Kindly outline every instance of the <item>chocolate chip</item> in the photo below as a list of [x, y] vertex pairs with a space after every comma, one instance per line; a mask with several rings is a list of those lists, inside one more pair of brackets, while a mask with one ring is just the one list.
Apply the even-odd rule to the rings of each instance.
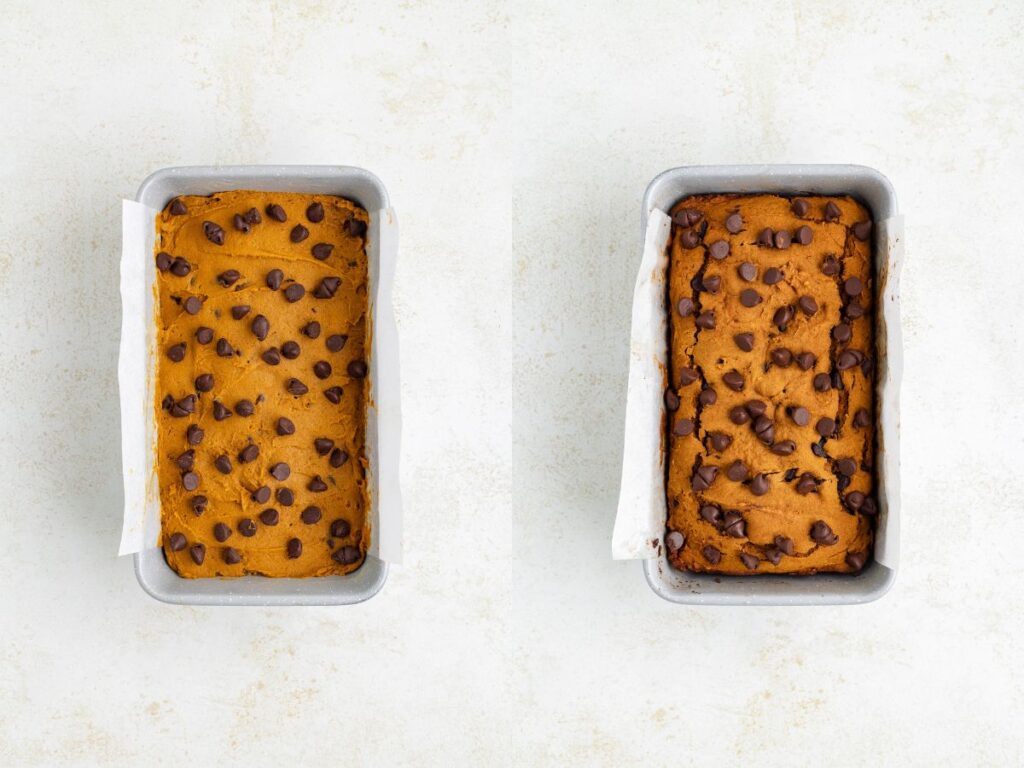
[[825, 457], [825, 451], [823, 447], [820, 443], [811, 443], [810, 448], [811, 452], [816, 456], [820, 458]]
[[742, 538], [746, 536], [745, 521], [738, 511], [730, 510], [724, 514], [722, 524], [722, 530], [725, 535], [735, 538]]
[[721, 552], [715, 547], [711, 545], [706, 545], [702, 550], [702, 554], [706, 561], [713, 565], [718, 565], [721, 560]]
[[848, 552], [845, 557], [845, 562], [854, 571], [860, 571], [864, 566], [866, 562], [866, 554], [863, 552]]
[[732, 422], [737, 425], [742, 425], [750, 421], [750, 416], [744, 406], [736, 406], [729, 410], [729, 417]]
[[232, 464], [230, 459], [226, 454], [222, 454], [215, 459], [214, 464], [217, 469], [223, 474], [229, 474], [232, 470]]
[[814, 298], [807, 295], [805, 295], [798, 298], [798, 307], [808, 316], [813, 316], [818, 310], [818, 305]]
[[187, 276], [191, 270], [191, 265], [184, 257], [175, 257], [169, 268], [172, 274], [179, 277]]
[[796, 449], [796, 445], [794, 441], [790, 440], [782, 440], [772, 444], [770, 449], [773, 454], [784, 456], [788, 456], [794, 453]]
[[819, 419], [815, 427], [817, 433], [823, 437], [829, 437], [834, 434], [836, 427], [835, 421], [828, 417], [824, 417]]
[[288, 359], [296, 359], [300, 354], [301, 348], [297, 342], [291, 340], [284, 342], [281, 346], [281, 354]]
[[703, 217], [703, 213], [697, 209], [689, 208], [683, 208], [676, 212], [672, 217], [673, 222], [683, 227], [691, 227], [698, 223]]
[[708, 489], [715, 480], [718, 470], [717, 466], [707, 465], [702, 465], [694, 473], [691, 483], [692, 490], [699, 492]]
[[860, 514], [872, 516], [878, 513], [877, 506], [874, 499], [870, 497], [866, 497], [863, 501], [859, 510]]
[[781, 270], [771, 267], [766, 270], [762, 279], [763, 283], [770, 286], [778, 283], [782, 281], [784, 277], [784, 275]]
[[707, 387], [702, 389], [698, 396], [698, 402], [703, 406], [710, 406], [717, 402], [717, 391], [712, 387]]
[[312, 247], [311, 252], [314, 257], [315, 258], [322, 261], [330, 257], [334, 247], [332, 244], [324, 243], [317, 243]]
[[300, 539], [296, 538], [291, 538], [287, 543], [286, 551], [288, 559], [298, 559], [302, 553], [302, 543]]
[[675, 412], [680, 406], [681, 402], [677, 394], [672, 389], [667, 389], [664, 394], [664, 401], [666, 409], [670, 412]]
[[344, 565], [349, 565], [358, 561], [360, 557], [360, 553], [357, 547], [350, 545], [346, 545], [332, 555], [332, 559]]
[[833, 202], [829, 201], [825, 206], [824, 211], [824, 218], [826, 222], [831, 222], [836, 221], [840, 218], [841, 212], [837, 205]]
[[843, 285], [843, 290], [846, 295], [850, 297], [854, 297], [859, 295], [863, 288], [862, 281], [856, 277], [851, 277], [846, 279]]
[[252, 500], [260, 504], [264, 504], [268, 502], [271, 496], [271, 489], [267, 486], [261, 486], [254, 491], [251, 495]]
[[338, 277], [325, 277], [320, 282], [314, 291], [314, 296], [319, 299], [325, 299], [332, 298], [340, 286], [342, 280]]
[[269, 469], [269, 473], [277, 480], [283, 482], [290, 476], [290, 466], [284, 462], [279, 462], [272, 465]]
[[217, 277], [217, 282], [224, 287], [229, 287], [239, 280], [241, 276], [237, 270], [230, 269], [220, 273]]
[[777, 308], [773, 316], [773, 323], [778, 327], [780, 331], [785, 331], [788, 324], [792, 321], [795, 316], [795, 310], [790, 304]]
[[695, 368], [685, 367], [681, 367], [678, 373], [678, 377], [681, 387], [684, 387], [698, 380], [699, 374]]
[[857, 239], [861, 241], [866, 241], [870, 236], [872, 225], [870, 221], [862, 221], [854, 224], [852, 228], [852, 232]]
[[249, 444], [240, 451], [237, 458], [240, 463], [249, 463], [255, 460], [259, 454], [259, 447], [254, 444]]
[[334, 442], [331, 438], [320, 437], [314, 439], [314, 447], [318, 455], [325, 456], [334, 448]]
[[276, 431], [279, 436], [285, 436], [295, 434], [295, 425], [291, 420], [285, 417], [281, 417], [277, 420], [276, 427]]
[[255, 407], [252, 401], [247, 399], [241, 399], [236, 404], [234, 410], [237, 415], [244, 417], [248, 417], [254, 415]]
[[246, 537], [251, 537], [255, 535], [257, 531], [256, 523], [251, 518], [244, 518], [238, 522], [237, 529], [240, 534]]
[[813, 386], [816, 391], [821, 392], [828, 392], [831, 386], [830, 376], [826, 373], [819, 373], [814, 376], [813, 381]]
[[360, 237], [366, 234], [367, 228], [366, 223], [356, 218], [349, 218], [344, 223], [342, 229], [349, 235], [353, 237]]
[[676, 307], [678, 314], [682, 317], [688, 317], [692, 315], [695, 309], [695, 305], [692, 299], [685, 297], [679, 300]]
[[292, 506], [294, 502], [294, 493], [288, 488], [278, 488], [275, 494], [277, 501], [283, 506]]
[[284, 291], [284, 296], [289, 303], [294, 303], [300, 300], [305, 294], [305, 289], [300, 283], [291, 283]]
[[183, 342], [170, 346], [172, 347], [167, 348], [166, 353], [167, 357], [175, 363], [180, 362], [184, 359], [186, 351], [186, 344]]
[[838, 541], [838, 537], [833, 532], [830, 526], [822, 520], [818, 520], [812, 526], [810, 532], [810, 536], [813, 541], [821, 545], [833, 545]]
[[301, 512], [300, 517], [303, 523], [310, 525], [314, 524], [320, 521], [322, 517], [322, 512], [319, 507], [311, 505], [306, 508]]
[[273, 269], [268, 272], [265, 279], [265, 284], [272, 290], [278, 290], [283, 281], [284, 277], [282, 270], [278, 269]]
[[865, 309], [856, 301], [851, 301], [844, 307], [844, 314], [845, 318], [852, 321], [863, 317], [865, 313]]
[[185, 490], [190, 491], [194, 491], [199, 487], [200, 481], [199, 475], [197, 473], [189, 471], [184, 473], [182, 476], [182, 484]]
[[167, 253], [162, 251], [157, 254], [156, 259], [156, 268], [161, 272], [165, 272], [170, 269], [172, 262], [171, 256]]
[[795, 358], [797, 365], [804, 371], [810, 370], [813, 368], [817, 361], [816, 355], [808, 351], [797, 354]]
[[779, 550], [774, 547], [770, 547], [765, 549], [764, 553], [767, 559], [774, 565], [778, 565], [781, 560], [782, 554]]
[[312, 492], [323, 492], [328, 490], [328, 486], [319, 475], [315, 475], [309, 482], [307, 485], [307, 489]]
[[757, 245], [764, 247], [773, 247], [774, 243], [774, 234], [773, 230], [769, 228], [764, 228], [759, 234], [756, 241]]
[[352, 360], [347, 367], [347, 372], [349, 376], [355, 379], [363, 379], [367, 374], [368, 370], [366, 362], [359, 360]]
[[330, 526], [330, 535], [335, 538], [345, 538], [351, 533], [351, 525], [345, 520], [340, 518], [333, 521]]
[[267, 214], [270, 218], [280, 222], [284, 222], [288, 219], [285, 210], [279, 204], [269, 204], [265, 209]]
[[771, 360], [776, 366], [785, 368], [792, 364], [793, 356], [789, 349], [780, 347], [773, 350], [770, 354]]
[[189, 296], [184, 303], [184, 308], [187, 313], [191, 315], [197, 315], [202, 308], [204, 302], [199, 297], [193, 296]]
[[858, 364], [859, 360], [858, 356], [853, 351], [847, 350], [840, 354], [836, 360], [836, 367], [840, 372], [854, 367]]
[[727, 449], [732, 442], [732, 437], [725, 433], [719, 432], [712, 432], [709, 436], [710, 443], [713, 450], [721, 452]]
[[730, 370], [723, 375], [722, 379], [725, 384], [731, 389], [738, 392], [743, 390], [745, 386], [745, 381], [742, 375], [737, 370]]
[[169, 205], [169, 213], [176, 216], [187, 214], [187, 208], [183, 202], [179, 199], [175, 198]]
[[716, 294], [720, 288], [721, 284], [721, 277], [716, 275], [706, 276], [702, 279], [702, 289], [706, 292]]
[[232, 547], [224, 547], [222, 556], [225, 563], [231, 565], [237, 564], [241, 562], [241, 555], [239, 551]]
[[754, 399], [747, 402], [744, 407], [748, 413], [752, 418], [756, 418], [766, 413], [767, 407], [766, 403], [763, 401]]
[[324, 209], [321, 203], [317, 202], [313, 202], [306, 208], [306, 216], [309, 221], [313, 223], [320, 223], [324, 218]]
[[788, 412], [790, 417], [795, 424], [802, 427], [809, 425], [810, 413], [806, 408], [800, 406], [788, 408]]
[[840, 270], [840, 264], [833, 255], [827, 255], [824, 259], [821, 266], [821, 272], [827, 276], [835, 276], [839, 274]]
[[849, 341], [852, 335], [852, 331], [849, 325], [844, 323], [840, 323], [833, 328], [832, 333], [832, 338], [839, 343], [845, 343]]
[[290, 233], [290, 239], [292, 243], [298, 243], [304, 241], [309, 235], [309, 230], [304, 226], [300, 224], [296, 224], [292, 229]]
[[339, 468], [345, 464], [349, 459], [349, 455], [346, 451], [336, 448], [331, 453], [329, 460], [330, 465], [334, 468]]
[[331, 365], [325, 361], [317, 361], [313, 366], [313, 371], [316, 377], [320, 379], [326, 379], [331, 375], [332, 369]]
[[333, 386], [324, 391], [324, 395], [332, 404], [339, 404], [343, 394], [343, 389], [339, 386]]
[[685, 249], [695, 249], [700, 243], [700, 236], [695, 230], [686, 230], [681, 233], [679, 240], [681, 246]]
[[795, 478], [797, 471], [795, 467], [787, 470], [784, 474], [783, 478], [785, 482], [790, 482]]
[[802, 474], [795, 487], [795, 489], [798, 494], [805, 495], [817, 492], [818, 484], [818, 478], [809, 473]]
[[760, 561], [754, 556], [744, 552], [740, 552], [739, 558], [745, 567], [749, 570], [757, 570]]
[[195, 449], [187, 449], [174, 460], [179, 469], [183, 471], [191, 471], [194, 465]]
[[745, 307], [752, 308], [761, 303], [763, 299], [757, 291], [750, 288], [748, 288], [741, 291], [739, 295], [740, 303]]
[[813, 239], [813, 232], [809, 226], [804, 225], [800, 227], [795, 231], [794, 236], [795, 241], [802, 245], [807, 245], [811, 243]]
[[191, 445], [198, 445], [202, 443], [205, 435], [204, 431], [198, 424], [191, 424], [186, 431], [186, 440]]
[[199, 327], [197, 330], [195, 335], [197, 342], [203, 345], [209, 344], [213, 339], [214, 332], [211, 328], [205, 327]]
[[722, 511], [718, 506], [707, 504], [700, 507], [699, 514], [702, 519], [717, 528], [721, 526], [723, 515]]
[[234, 320], [239, 320], [246, 316], [250, 312], [251, 308], [249, 305], [236, 305], [231, 308], [230, 312]]
[[850, 476], [854, 475], [857, 469], [857, 465], [856, 461], [850, 458], [840, 458], [836, 463], [836, 471], [843, 475]]
[[262, 511], [259, 516], [262, 523], [268, 526], [276, 526], [279, 521], [279, 511], [273, 508], [269, 508]]
[[187, 542], [186, 538], [183, 534], [176, 532], [169, 537], [169, 548], [173, 551], [181, 551], [187, 546]]
[[224, 230], [218, 225], [213, 222], [207, 221], [203, 221], [203, 232], [207, 239], [212, 243], [219, 246], [224, 244], [225, 236]]
[[202, 565], [204, 561], [206, 552], [206, 547], [201, 543], [193, 544], [189, 550], [191, 558], [196, 565]]
[[695, 426], [693, 420], [686, 418], [680, 418], [675, 423], [673, 429], [673, 434], [682, 437], [692, 434]]
[[717, 260], [721, 260], [727, 257], [730, 250], [729, 243], [724, 240], [719, 240], [710, 244], [708, 248], [709, 255]]
[[250, 327], [252, 332], [259, 341], [265, 340], [269, 332], [269, 321], [264, 315], [260, 314], [253, 319]]
[[759, 439], [766, 444], [770, 446], [774, 443], [775, 431], [774, 423], [766, 416], [757, 416], [753, 423], [753, 428]]
[[774, 538], [774, 547], [787, 556], [793, 556], [795, 553], [795, 544], [791, 538], [780, 535], [776, 535]]
[[223, 338], [217, 340], [216, 350], [216, 354], [221, 357], [230, 357], [234, 354], [234, 350], [228, 341]]
[[713, 330], [716, 325], [715, 314], [713, 310], [709, 310], [698, 315], [695, 321], [695, 325], [699, 328], [706, 330]]
[[743, 351], [749, 352], [753, 349], [754, 343], [754, 334], [747, 332], [745, 333], [741, 333], [734, 335], [733, 339], [737, 347]]
[[773, 240], [775, 248], [780, 249], [789, 249], [792, 239], [790, 233], [784, 230], [775, 232]]
[[213, 533], [218, 542], [224, 542], [233, 534], [229, 526], [222, 522], [219, 522], [214, 525]]
[[736, 460], [731, 463], [727, 469], [726, 474], [729, 480], [736, 482], [742, 482], [746, 480], [749, 474], [749, 471], [746, 465], [740, 460]]
[[278, 365], [281, 360], [281, 355], [279, 351], [276, 347], [271, 347], [263, 352], [261, 355], [262, 360], [270, 365]]
[[766, 476], [762, 473], [758, 474], [751, 480], [750, 487], [751, 492], [756, 496], [761, 496], [767, 494], [770, 488], [769, 482]]
[[241, 214], [235, 214], [233, 218], [233, 225], [235, 229], [243, 233], [248, 233], [250, 230], [250, 225]]
[[243, 218], [246, 223], [253, 225], [261, 223], [262, 219], [258, 210], [254, 206], [244, 213]]
[[871, 415], [866, 409], [859, 409], [856, 413], [853, 420], [853, 425], [859, 428], [868, 427], [871, 423]]
[[794, 214], [799, 217], [803, 217], [806, 216], [810, 208], [809, 204], [804, 199], [793, 199], [791, 202], [791, 208]]
[[195, 395], [187, 395], [173, 404], [170, 410], [171, 416], [179, 418], [184, 417], [194, 413], [195, 409], [196, 399]]
[[756, 266], [749, 262], [743, 262], [737, 269], [739, 276], [744, 280], [749, 282], [755, 280], [758, 271]]

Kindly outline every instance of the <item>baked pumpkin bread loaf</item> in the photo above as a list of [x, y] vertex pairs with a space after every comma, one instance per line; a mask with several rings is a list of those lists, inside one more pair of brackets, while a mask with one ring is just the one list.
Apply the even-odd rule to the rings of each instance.
[[367, 300], [366, 211], [337, 196], [233, 191], [205, 197], [190, 196], [173, 199], [156, 219], [157, 319], [156, 424], [163, 551], [170, 566], [183, 577], [260, 575], [298, 577], [348, 573], [361, 565], [370, 541], [364, 452]]
[[869, 212], [851, 197], [788, 197], [763, 195], [705, 195], [686, 198], [673, 209], [668, 273], [670, 381], [665, 397], [669, 454], [666, 483], [668, 519], [665, 542], [672, 564], [691, 571], [730, 574], [845, 572], [861, 570], [871, 555], [874, 517], [878, 508], [873, 494], [874, 426], [874, 374], [872, 228]]

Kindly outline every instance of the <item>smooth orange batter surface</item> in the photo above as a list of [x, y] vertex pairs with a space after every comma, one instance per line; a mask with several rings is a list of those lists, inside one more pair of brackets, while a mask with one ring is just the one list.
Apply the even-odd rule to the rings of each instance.
[[[870, 559], [874, 516], [878, 509], [873, 493], [874, 368], [872, 240], [869, 211], [850, 197], [808, 197], [795, 200], [775, 195], [710, 195], [687, 198], [674, 207], [669, 266], [670, 380], [666, 403], [669, 462], [667, 474], [668, 531], [665, 540], [671, 562], [688, 570], [730, 574], [841, 572], [858, 570]], [[759, 243], [766, 229], [782, 234], [779, 247], [774, 238]]]
[[345, 199], [324, 195], [234, 191], [205, 197], [189, 196], [173, 199], [157, 218], [158, 357], [155, 398], [163, 549], [168, 563], [181, 577], [242, 576], [304, 577], [347, 573], [360, 567], [370, 542], [364, 451], [367, 343], [367, 212]]

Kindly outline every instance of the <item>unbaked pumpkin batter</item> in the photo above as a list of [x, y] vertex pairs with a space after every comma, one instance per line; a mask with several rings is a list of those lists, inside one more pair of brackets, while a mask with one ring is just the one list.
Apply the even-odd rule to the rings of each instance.
[[326, 195], [233, 191], [204, 196], [174, 198], [157, 217], [157, 338], [156, 415], [163, 551], [170, 566], [183, 578], [260, 574], [277, 577], [304, 577], [347, 573], [360, 567], [370, 542], [364, 442], [367, 363], [367, 212], [346, 199]]

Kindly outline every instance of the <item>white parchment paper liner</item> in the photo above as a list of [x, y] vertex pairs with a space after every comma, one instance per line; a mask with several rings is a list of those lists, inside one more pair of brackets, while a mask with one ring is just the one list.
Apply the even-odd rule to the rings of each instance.
[[[659, 556], [666, 523], [665, 470], [666, 448], [662, 427], [664, 391], [667, 385], [667, 318], [665, 302], [668, 258], [667, 246], [671, 228], [670, 216], [655, 208], [647, 220], [644, 247], [633, 299], [623, 461], [619, 500], [612, 540], [613, 559], [651, 559]], [[880, 513], [873, 558], [885, 566], [895, 559], [888, 546], [889, 538], [898, 542], [898, 516], [887, 514], [899, 505], [899, 387], [903, 367], [901, 330], [899, 320], [899, 281], [903, 255], [903, 216], [897, 216], [877, 223], [877, 241], [882, 257], [876, 256], [880, 300], [876, 304], [876, 342], [878, 349], [878, 427], [876, 451], [879, 458]]]
[[[118, 369], [121, 415], [122, 460], [124, 491], [123, 524], [119, 556], [157, 547], [160, 525], [159, 492], [155, 470], [156, 448], [153, 389], [155, 370], [155, 268], [154, 257], [156, 209], [126, 199], [122, 203], [122, 247], [121, 274], [122, 326]], [[367, 455], [369, 466], [371, 545], [368, 552], [384, 561], [397, 564], [402, 560], [402, 501], [399, 480], [399, 463], [401, 428], [398, 339], [392, 303], [392, 288], [398, 254], [398, 224], [394, 209], [388, 207], [371, 215], [369, 238], [377, 241], [377, 258], [369, 258], [370, 300], [370, 391], [367, 400]]]

